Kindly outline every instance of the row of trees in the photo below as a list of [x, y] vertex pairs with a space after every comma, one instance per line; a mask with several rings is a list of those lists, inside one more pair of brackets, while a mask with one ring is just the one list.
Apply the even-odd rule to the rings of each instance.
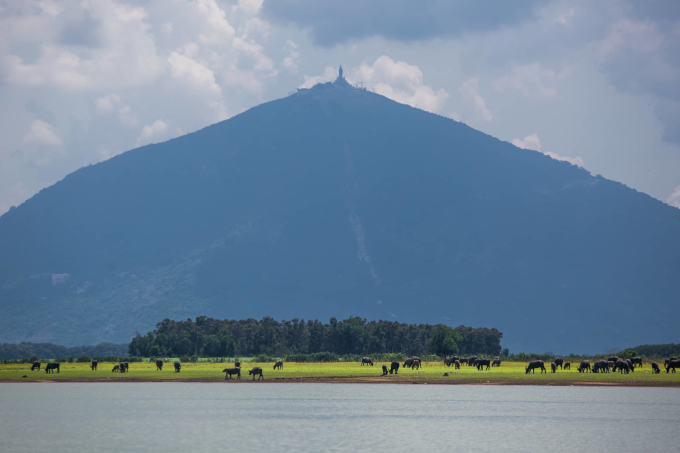
[[494, 328], [475, 328], [460, 326], [455, 329], [444, 325], [408, 324], [391, 321], [368, 321], [364, 318], [352, 317], [340, 321], [333, 317], [325, 324], [319, 321], [298, 319], [277, 321], [272, 318], [237, 320], [220, 320], [202, 316], [195, 320], [177, 321], [166, 319], [158, 323], [155, 330], [144, 335], [137, 334], [129, 345], [128, 351], [131, 356], [152, 357], [161, 357], [185, 355], [207, 357], [226, 357], [263, 355], [281, 357], [292, 354], [308, 354], [326, 352], [342, 355], [351, 354], [402, 353], [408, 355], [423, 355], [429, 353], [440, 355], [463, 354], [479, 354], [498, 355], [501, 350], [500, 341], [503, 333]]

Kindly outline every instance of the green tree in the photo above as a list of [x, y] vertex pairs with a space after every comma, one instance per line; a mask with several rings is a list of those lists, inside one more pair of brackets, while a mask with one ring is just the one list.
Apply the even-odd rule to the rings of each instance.
[[457, 331], [450, 327], [442, 324], [435, 325], [434, 333], [428, 343], [428, 348], [431, 353], [440, 356], [448, 356], [457, 353], [459, 349], [458, 344], [462, 339], [460, 335]]

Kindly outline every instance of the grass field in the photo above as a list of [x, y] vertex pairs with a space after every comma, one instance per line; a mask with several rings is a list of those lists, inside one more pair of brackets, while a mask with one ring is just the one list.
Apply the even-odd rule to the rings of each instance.
[[[334, 363], [285, 363], [283, 370], [273, 370], [273, 363], [242, 363], [242, 380], [230, 382], [249, 382], [248, 370], [255, 366], [262, 366], [266, 382], [315, 382], [370, 383], [467, 384], [526, 385], [611, 385], [680, 387], [680, 373], [669, 373], [653, 374], [649, 364], [629, 374], [611, 373], [604, 374], [580, 373], [574, 369], [555, 373], [539, 374], [540, 370], [526, 376], [524, 363], [504, 362], [501, 367], [479, 372], [475, 367], [462, 366], [460, 370], [448, 368], [441, 362], [427, 362], [420, 370], [400, 369], [398, 375], [382, 376], [381, 362], [372, 367], [363, 366], [355, 362], [338, 362]], [[97, 371], [90, 370], [88, 363], [62, 363], [60, 373], [45, 373], [44, 368], [39, 371], [30, 372], [30, 364], [20, 364], [0, 365], [0, 382], [142, 382], [155, 381], [224, 382], [225, 374], [221, 372], [223, 368], [231, 367], [234, 363], [184, 363], [180, 373], [174, 372], [173, 363], [165, 363], [163, 371], [157, 371], [154, 363], [145, 362], [130, 363], [130, 371], [124, 374], [112, 373], [113, 363], [100, 363]]]

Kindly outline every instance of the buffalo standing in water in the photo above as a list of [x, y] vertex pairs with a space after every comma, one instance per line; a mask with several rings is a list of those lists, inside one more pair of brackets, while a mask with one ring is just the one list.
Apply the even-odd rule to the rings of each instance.
[[557, 366], [555, 362], [552, 362], [551, 365], [551, 369], [552, 373], [555, 373], [557, 368]]
[[656, 363], [658, 362], [652, 362], [651, 365], [653, 373], [659, 374], [660, 373], [660, 369], [658, 364]]
[[585, 372], [585, 370], [586, 370], [590, 371], [591, 367], [589, 360], [585, 360], [581, 362], [578, 368], [578, 373]]
[[96, 371], [97, 369], [98, 364], [98, 360], [92, 360], [91, 363], [91, 370], [92, 370]]
[[478, 359], [476, 360], [476, 364], [478, 371], [483, 370], [484, 368], [485, 365], [486, 367], [486, 369], [489, 370], [491, 362], [491, 360], [490, 359], [486, 359], [482, 358], [484, 359]]
[[669, 360], [668, 365], [667, 363], [666, 369], [667, 373], [672, 369], [674, 374], [676, 372], [676, 368], [680, 368], [680, 360], [676, 360], [678, 359], [674, 360]]
[[386, 366], [386, 365], [383, 364], [382, 366], [383, 376], [387, 375], [388, 374], [388, 370]]
[[283, 361], [279, 361], [281, 360], [275, 362], [273, 370], [274, 369], [275, 371], [278, 367], [281, 371], [283, 367]]
[[225, 375], [225, 380], [228, 379], [232, 379], [232, 375], [235, 374], [237, 375], [237, 379], [241, 379], [240, 367], [237, 367], [233, 368], [228, 368], [223, 370], [223, 372], [227, 373]]
[[45, 369], [46, 373], [52, 372], [52, 374], [56, 368], [58, 374], [60, 371], [60, 363], [58, 362], [50, 362], [46, 365]]
[[157, 359], [156, 362], [157, 370], [161, 370], [162, 371], [163, 364], [163, 360], [159, 359]]
[[253, 377], [253, 381], [255, 380], [255, 376], [259, 374], [258, 381], [261, 379], [263, 379], [264, 380], [262, 368], [258, 367], [254, 367], [253, 369], [249, 371], [249, 375], [252, 375]]
[[363, 357], [361, 362], [361, 366], [368, 365], [372, 366], [374, 365], [372, 361], [369, 357]]
[[41, 366], [41, 362], [38, 361], [34, 361], [31, 367], [31, 371], [39, 370], [37, 371], [39, 371]]
[[398, 374], [398, 370], [400, 366], [400, 363], [396, 361], [391, 362], [391, 366], [389, 372], [391, 374]]
[[112, 369], [112, 372], [119, 372], [120, 370], [120, 365], [116, 364], [118, 365], [114, 365]]
[[541, 374], [545, 371], [547, 375], [547, 372], [544, 366], [544, 362], [540, 360], [536, 360], [529, 363], [528, 368], [527, 366], [525, 374], [529, 374], [529, 372], [534, 373], [536, 368], [540, 368], [541, 370]]
[[175, 361], [174, 364], [175, 372], [180, 372], [181, 368], [181, 363], [179, 361]]
[[564, 360], [562, 357], [558, 356], [554, 361], [555, 364], [561, 368], [559, 369], [563, 369]]

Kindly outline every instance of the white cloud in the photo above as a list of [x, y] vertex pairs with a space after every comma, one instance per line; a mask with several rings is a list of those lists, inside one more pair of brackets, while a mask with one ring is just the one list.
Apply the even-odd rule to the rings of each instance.
[[167, 23], [163, 23], [161, 27], [161, 30], [163, 33], [168, 35], [172, 33], [174, 27], [172, 22], [165, 22]]
[[95, 102], [97, 111], [100, 112], [104, 112], [112, 110], [120, 101], [120, 97], [115, 94], [109, 94], [109, 95], [102, 97], [97, 98]]
[[488, 122], [493, 119], [493, 115], [486, 105], [486, 102], [478, 92], [479, 88], [479, 82], [477, 78], [470, 78], [459, 87], [458, 91], [463, 101], [472, 111], [475, 118], [478, 118]]
[[315, 85], [319, 83], [323, 83], [327, 82], [332, 81], [337, 77], [338, 73], [337, 68], [330, 67], [326, 67], [324, 70], [323, 75], [319, 76], [312, 76], [304, 75], [304, 82], [298, 88], [310, 88]]
[[36, 120], [32, 122], [30, 132], [24, 137], [24, 143], [31, 144], [49, 146], [58, 146], [62, 144], [61, 139], [56, 134], [54, 127], [48, 123], [40, 120]]
[[298, 68], [299, 58], [300, 54], [298, 50], [298, 46], [296, 43], [289, 39], [284, 47], [284, 51], [288, 51], [289, 55], [285, 57], [281, 64], [283, 67], [293, 72], [296, 72]]
[[545, 85], [555, 81], [558, 77], [553, 70], [544, 68], [541, 63], [536, 62], [532, 64], [521, 66], [514, 66], [511, 73], [497, 80], [493, 83], [493, 87], [500, 92], [504, 92], [508, 89], [512, 89], [517, 90], [528, 96], [533, 95], [540, 97], [552, 97], [557, 95], [557, 90]]
[[141, 134], [137, 140], [137, 146], [144, 144], [150, 143], [152, 139], [157, 138], [165, 133], [168, 128], [168, 126], [166, 122], [162, 120], [155, 120], [152, 124], [144, 126], [142, 130]]
[[561, 156], [552, 152], [542, 150], [542, 145], [540, 139], [536, 133], [526, 136], [523, 140], [517, 139], [513, 139], [510, 143], [520, 148], [538, 151], [556, 160], [569, 162], [580, 167], [583, 167], [583, 159], [579, 156], [575, 157]]
[[237, 5], [233, 6], [233, 10], [236, 12], [242, 12], [248, 15], [256, 15], [262, 10], [263, 0], [239, 0]]
[[220, 8], [214, 0], [198, 0], [192, 4], [195, 8], [204, 19], [204, 33], [199, 34], [199, 41], [204, 44], [230, 43], [235, 35], [235, 30], [226, 18], [226, 12]]
[[675, 207], [680, 208], [680, 186], [677, 186], [672, 194], [667, 198], [666, 203], [670, 205]]
[[371, 90], [398, 102], [432, 112], [439, 112], [444, 106], [449, 95], [444, 89], [435, 90], [423, 82], [423, 73], [418, 66], [401, 61], [395, 61], [388, 56], [382, 55], [370, 66], [364, 63], [358, 68], [351, 69], [346, 77], [350, 83], [365, 82]]
[[565, 26], [570, 25], [571, 20], [576, 14], [576, 10], [572, 7], [568, 12], [564, 13], [558, 15], [555, 21]]

